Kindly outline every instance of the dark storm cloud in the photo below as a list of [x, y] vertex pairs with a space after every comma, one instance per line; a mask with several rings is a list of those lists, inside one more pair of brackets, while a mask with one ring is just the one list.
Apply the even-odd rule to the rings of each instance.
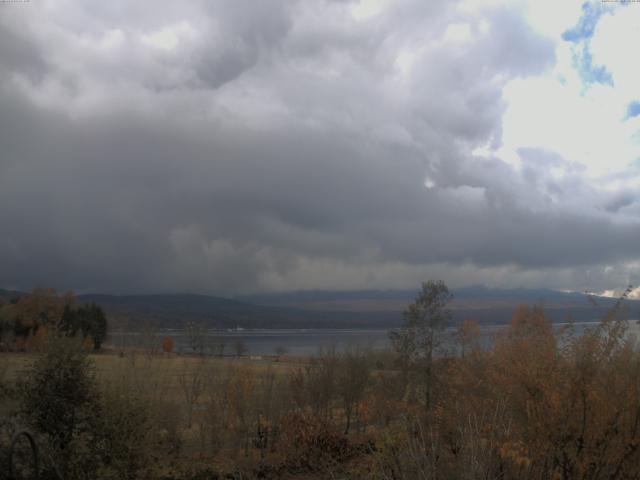
[[[350, 13], [356, 2], [228, 1], [183, 3], [161, 2], [150, 12], [146, 2], [66, 3], [4, 11], [0, 23], [0, 86], [0, 224], [0, 285], [27, 289], [36, 284], [84, 290], [229, 292], [318, 287], [406, 286], [434, 274], [458, 283], [478, 282], [478, 271], [491, 282], [538, 281], [542, 272], [560, 268], [559, 280], [572, 282], [590, 266], [635, 259], [639, 223], [609, 214], [635, 202], [593, 188], [578, 167], [548, 152], [521, 150], [522, 168], [516, 168], [496, 158], [472, 156], [472, 150], [488, 143], [499, 146], [503, 111], [502, 88], [509, 79], [544, 71], [554, 60], [553, 44], [533, 32], [514, 9], [493, 8], [471, 18], [452, 5], [418, 1], [391, 2], [382, 14], [358, 21]], [[564, 169], [561, 179], [549, 173], [556, 165]], [[471, 36], [470, 41], [456, 36], [461, 30]]]

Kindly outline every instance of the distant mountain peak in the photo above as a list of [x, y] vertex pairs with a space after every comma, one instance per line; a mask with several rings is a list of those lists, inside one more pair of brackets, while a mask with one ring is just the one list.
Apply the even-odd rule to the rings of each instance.
[[[612, 298], [620, 298], [625, 292], [625, 290], [612, 289], [608, 290], [604, 290], [597, 293], [592, 294], [599, 297]], [[635, 287], [637, 288], [633, 288], [627, 296], [627, 298], [636, 300], [640, 298], [640, 287]]]

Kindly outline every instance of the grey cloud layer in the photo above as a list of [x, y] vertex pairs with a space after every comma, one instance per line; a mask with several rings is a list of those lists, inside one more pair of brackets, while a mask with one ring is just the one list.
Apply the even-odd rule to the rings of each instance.
[[[578, 167], [549, 152], [522, 149], [523, 168], [517, 169], [494, 157], [480, 158], [470, 154], [477, 147], [501, 142], [502, 88], [509, 79], [539, 73], [554, 62], [553, 42], [532, 32], [514, 9], [492, 9], [472, 19], [451, 5], [420, 1], [393, 2], [383, 14], [357, 22], [350, 13], [353, 2], [319, 1], [229, 1], [157, 4], [151, 11], [147, 2], [45, 3], [4, 12], [0, 20], [0, 263], [0, 284], [27, 289], [36, 284], [85, 290], [231, 292], [298, 288], [405, 287], [430, 276], [444, 276], [453, 282], [536, 283], [553, 270], [556, 280], [574, 285], [595, 266], [636, 260], [639, 225], [632, 213], [634, 192], [610, 194], [593, 188]], [[446, 36], [449, 25], [466, 22], [474, 40], [464, 43]], [[561, 179], [548, 173], [555, 164], [568, 171]], [[398, 57], [411, 59], [411, 68], [403, 69]]]

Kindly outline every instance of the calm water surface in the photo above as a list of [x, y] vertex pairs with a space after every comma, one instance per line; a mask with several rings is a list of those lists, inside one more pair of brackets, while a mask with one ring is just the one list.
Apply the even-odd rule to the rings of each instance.
[[[338, 351], [354, 348], [386, 349], [391, 347], [388, 337], [389, 329], [290, 329], [256, 330], [248, 329], [244, 330], [202, 331], [196, 338], [183, 330], [165, 330], [153, 332], [114, 332], [110, 334], [107, 344], [114, 348], [161, 346], [163, 336], [170, 336], [174, 342], [174, 351], [181, 353], [193, 353], [193, 345], [208, 354], [218, 354], [221, 350], [224, 355], [233, 355], [241, 348], [246, 355], [275, 355], [279, 349], [283, 349], [288, 355], [315, 355], [322, 349], [334, 348]], [[481, 326], [485, 344], [490, 344], [495, 333], [504, 328], [503, 325]], [[629, 320], [629, 334], [640, 339], [640, 327], [637, 320]], [[598, 323], [594, 322], [575, 323], [575, 331], [580, 334]], [[454, 348], [452, 339], [455, 329], [448, 329], [446, 334], [450, 348]], [[554, 329], [559, 330], [566, 324], [555, 324]]]

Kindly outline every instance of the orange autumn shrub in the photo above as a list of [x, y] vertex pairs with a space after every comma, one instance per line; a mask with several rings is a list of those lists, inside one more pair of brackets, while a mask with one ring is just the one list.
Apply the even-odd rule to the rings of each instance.
[[334, 427], [328, 423], [321, 420], [318, 416], [299, 412], [293, 412], [284, 416], [280, 422], [278, 434], [274, 443], [274, 450], [278, 452], [281, 468], [290, 472], [321, 471], [337, 463], [343, 462], [353, 454], [353, 449], [348, 440], [347, 436], [341, 433]]
[[167, 336], [165, 336], [162, 341], [162, 348], [163, 352], [167, 354], [172, 353], [174, 347], [174, 343], [171, 337]]

